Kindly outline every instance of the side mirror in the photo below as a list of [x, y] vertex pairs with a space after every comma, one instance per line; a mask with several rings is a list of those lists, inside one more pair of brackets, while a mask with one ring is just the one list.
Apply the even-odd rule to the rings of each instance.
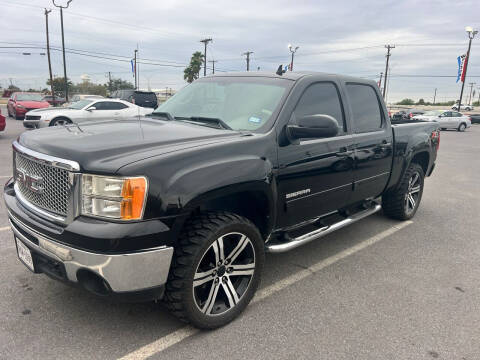
[[96, 107], [94, 106], [92, 106], [86, 109], [88, 111], [96, 110]]
[[292, 139], [311, 138], [320, 138], [333, 137], [337, 135], [339, 130], [338, 123], [333, 117], [328, 115], [322, 114], [316, 114], [314, 115], [308, 115], [298, 119], [297, 124], [293, 125], [287, 125], [287, 136]]

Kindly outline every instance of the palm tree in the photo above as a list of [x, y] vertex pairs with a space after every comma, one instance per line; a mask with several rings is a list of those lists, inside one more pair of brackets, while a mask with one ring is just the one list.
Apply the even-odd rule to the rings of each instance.
[[192, 83], [195, 80], [199, 78], [199, 74], [203, 63], [204, 62], [203, 55], [201, 52], [197, 51], [198, 52], [193, 53], [189, 66], [184, 69], [184, 78], [188, 83]]

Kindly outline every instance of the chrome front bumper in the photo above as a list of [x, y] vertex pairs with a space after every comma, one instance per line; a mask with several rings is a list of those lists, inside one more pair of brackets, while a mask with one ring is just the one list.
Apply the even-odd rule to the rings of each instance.
[[136, 292], [161, 286], [166, 283], [174, 248], [165, 246], [138, 252], [122, 254], [101, 254], [84, 251], [58, 243], [26, 225], [9, 212], [9, 219], [10, 225], [16, 237], [32, 250], [59, 263], [63, 264], [67, 280], [75, 283], [79, 283], [78, 273], [85, 272], [93, 273], [103, 279], [108, 285], [112, 292], [117, 293]]

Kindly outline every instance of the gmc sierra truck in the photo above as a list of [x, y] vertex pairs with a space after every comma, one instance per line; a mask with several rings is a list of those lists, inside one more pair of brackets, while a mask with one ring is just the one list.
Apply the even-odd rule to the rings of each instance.
[[267, 73], [251, 72], [205, 77], [187, 86], [148, 116], [113, 122], [106, 120], [84, 125], [74, 124], [25, 132], [13, 144], [13, 177], [5, 185], [4, 196], [19, 258], [31, 271], [82, 287], [101, 296], [114, 296], [133, 301], [163, 298], [169, 309], [181, 319], [201, 328], [216, 328], [234, 319], [250, 302], [259, 284], [266, 252], [286, 252], [383, 209], [384, 215], [400, 220], [412, 219], [421, 201], [425, 177], [433, 172], [440, 139], [438, 125], [431, 122], [391, 125], [384, 102], [375, 82], [357, 78], [318, 73]]

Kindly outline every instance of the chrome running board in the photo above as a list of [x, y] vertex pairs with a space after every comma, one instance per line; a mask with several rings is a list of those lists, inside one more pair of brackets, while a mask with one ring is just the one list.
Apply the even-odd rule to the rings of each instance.
[[358, 212], [334, 224], [317, 229], [309, 233], [302, 235], [287, 242], [283, 243], [266, 244], [266, 251], [272, 253], [280, 253], [288, 251], [298, 247], [316, 239], [320, 238], [332, 232], [349, 225], [362, 219], [372, 214], [377, 212], [381, 209], [381, 205], [377, 204], [371, 208]]

